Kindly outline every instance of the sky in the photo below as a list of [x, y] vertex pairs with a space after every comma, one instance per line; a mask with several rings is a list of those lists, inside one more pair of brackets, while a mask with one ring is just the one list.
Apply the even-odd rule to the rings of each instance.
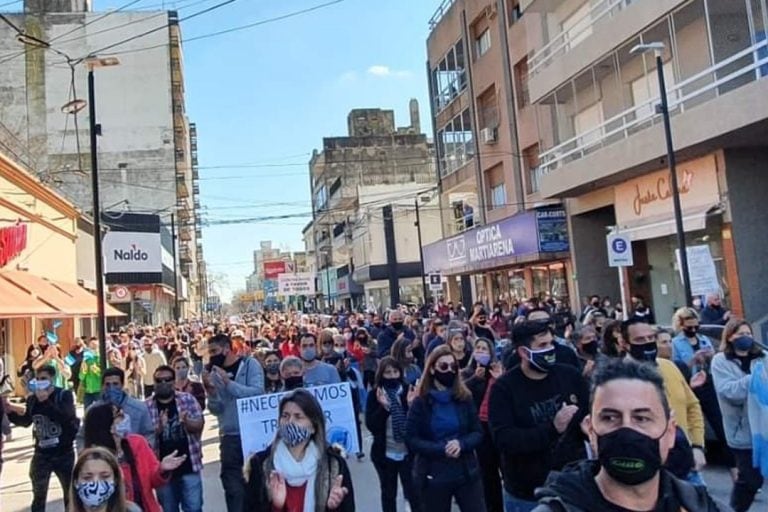
[[[344, 0], [292, 18], [264, 24], [247, 30], [184, 44], [184, 64], [187, 110], [190, 121], [197, 123], [201, 198], [204, 219], [212, 224], [203, 227], [204, 255], [219, 292], [227, 300], [233, 291], [245, 288], [245, 279], [253, 270], [253, 252], [262, 240], [272, 240], [274, 245], [292, 251], [304, 250], [301, 231], [311, 218], [308, 164], [313, 148], [321, 149], [323, 136], [346, 136], [346, 117], [351, 108], [394, 108], [397, 125], [409, 125], [408, 104], [410, 97], [419, 99], [423, 129], [429, 129], [428, 85], [425, 68], [428, 21], [442, 0]], [[253, 23], [324, 4], [331, 0], [238, 0], [225, 7], [182, 23], [183, 38], [189, 38], [236, 26]], [[193, 0], [165, 2], [165, 8], [180, 7], [180, 18], [220, 2], [216, 0], [182, 9]], [[303, 213], [307, 216], [289, 219], [219, 225], [214, 222]], [[95, 10], [104, 10], [124, 5], [127, 0], [95, 0]], [[159, 8], [161, 0], [143, 0], [130, 8]]]

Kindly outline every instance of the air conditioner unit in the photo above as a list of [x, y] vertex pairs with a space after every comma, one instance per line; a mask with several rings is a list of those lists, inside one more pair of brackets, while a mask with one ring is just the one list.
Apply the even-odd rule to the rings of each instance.
[[481, 139], [484, 144], [496, 144], [498, 136], [498, 131], [497, 127], [486, 127], [481, 130]]

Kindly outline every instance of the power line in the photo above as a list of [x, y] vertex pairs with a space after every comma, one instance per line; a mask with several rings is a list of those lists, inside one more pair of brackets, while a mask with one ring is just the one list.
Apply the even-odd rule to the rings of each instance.
[[78, 26], [73, 29], [69, 31], [59, 35], [53, 38], [48, 41], [49, 44], [70, 34], [71, 34], [100, 21], [110, 16], [144, 0], [132, 0], [127, 3], [117, 8], [112, 10], [101, 16], [99, 16], [92, 20], [87, 22], [81, 26]]

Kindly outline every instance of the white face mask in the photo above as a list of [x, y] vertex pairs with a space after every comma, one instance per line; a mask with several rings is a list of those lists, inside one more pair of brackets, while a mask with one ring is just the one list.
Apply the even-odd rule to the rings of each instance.
[[76, 486], [76, 492], [86, 510], [99, 508], [110, 499], [115, 492], [116, 488], [114, 480], [95, 480], [87, 482], [79, 482]]
[[334, 350], [335, 353], [339, 355], [343, 355], [345, 353], [345, 349], [342, 347], [335, 347]]
[[131, 433], [131, 425], [130, 418], [127, 414], [123, 413], [123, 419], [118, 423], [114, 425], [116, 435], [121, 438], [125, 438], [129, 434]]

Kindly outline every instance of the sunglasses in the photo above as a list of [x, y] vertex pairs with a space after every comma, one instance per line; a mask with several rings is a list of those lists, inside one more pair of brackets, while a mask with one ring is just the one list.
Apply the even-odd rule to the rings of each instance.
[[156, 384], [159, 383], [171, 383], [175, 380], [174, 379], [169, 377], [167, 378], [155, 378], [154, 381]]
[[455, 363], [451, 363], [441, 362], [435, 365], [435, 369], [440, 372], [444, 373], [449, 371], [456, 372], [459, 366]]

